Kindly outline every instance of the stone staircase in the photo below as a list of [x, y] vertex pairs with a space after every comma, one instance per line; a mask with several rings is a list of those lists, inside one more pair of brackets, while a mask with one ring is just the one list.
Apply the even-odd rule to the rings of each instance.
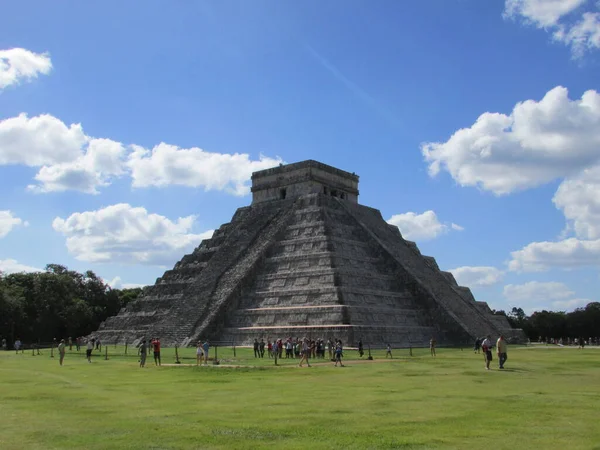
[[396, 346], [423, 345], [433, 336], [440, 338], [444, 334], [429, 321], [424, 319], [423, 308], [416, 303], [412, 295], [398, 283], [393, 273], [386, 272], [386, 265], [372, 243], [365, 242], [365, 234], [350, 216], [337, 208], [337, 203], [328, 197], [316, 194], [303, 198], [303, 205], [294, 213], [294, 218], [282, 233], [282, 239], [273, 244], [249, 287], [226, 317], [221, 339], [249, 345], [255, 338], [272, 339], [281, 337], [340, 338], [351, 346], [361, 338], [372, 345], [383, 346], [388, 342]]

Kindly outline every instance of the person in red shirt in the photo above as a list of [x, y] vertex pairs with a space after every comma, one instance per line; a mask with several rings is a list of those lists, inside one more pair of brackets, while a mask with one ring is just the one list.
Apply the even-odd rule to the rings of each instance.
[[160, 348], [160, 341], [158, 338], [154, 338], [151, 343], [153, 348], [154, 357], [155, 365], [161, 366]]

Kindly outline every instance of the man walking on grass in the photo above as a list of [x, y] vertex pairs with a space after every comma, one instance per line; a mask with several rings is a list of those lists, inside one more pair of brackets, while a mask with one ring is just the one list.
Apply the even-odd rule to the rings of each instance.
[[140, 345], [140, 368], [144, 368], [145, 366], [146, 359], [147, 355], [147, 344], [145, 339], [143, 339], [141, 344]]
[[279, 341], [275, 340], [272, 347], [272, 352], [274, 357], [274, 361], [275, 365], [279, 365], [278, 364], [277, 362], [279, 353], [277, 352], [279, 351], [278, 342]]
[[497, 354], [499, 361], [499, 369], [504, 369], [504, 363], [506, 362], [507, 358], [507, 343], [503, 336], [501, 335], [498, 339], [496, 344], [497, 350]]
[[91, 361], [92, 352], [94, 348], [94, 339], [92, 338], [93, 339], [88, 339], [87, 343], [86, 352], [86, 356], [89, 364]]
[[160, 366], [161, 365], [160, 346], [160, 342], [159, 338], [155, 337], [152, 341], [151, 344], [153, 348], [153, 352], [155, 364], [156, 365]]
[[490, 370], [490, 364], [492, 360], [492, 353], [491, 349], [493, 344], [492, 345], [491, 337], [489, 334], [483, 341], [481, 345], [484, 356], [486, 370]]
[[59, 358], [60, 365], [62, 366], [64, 360], [66, 348], [64, 339], [61, 339], [60, 343], [58, 344]]

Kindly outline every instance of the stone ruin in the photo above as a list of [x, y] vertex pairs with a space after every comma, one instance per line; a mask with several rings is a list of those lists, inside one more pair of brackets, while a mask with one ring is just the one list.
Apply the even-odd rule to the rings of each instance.
[[359, 339], [373, 347], [380, 347], [389, 343], [395, 347], [424, 346], [434, 336], [440, 345], [463, 345], [489, 333], [495, 337], [501, 334], [514, 342], [526, 339], [522, 330], [511, 329], [505, 317], [493, 315], [487, 304], [475, 300], [469, 288], [459, 286], [451, 273], [440, 270], [434, 258], [422, 255], [414, 242], [403, 239], [398, 228], [385, 222], [379, 210], [358, 204], [358, 176], [312, 160], [255, 172], [252, 176], [252, 205], [238, 209], [230, 222], [222, 225], [190, 254], [186, 255], [139, 298], [102, 323], [95, 335], [105, 343], [134, 343], [142, 337], [159, 337], [164, 345], [191, 345], [202, 339], [238, 345], [251, 344], [255, 338], [271, 339], [280, 337], [341, 338], [345, 345], [356, 345]]

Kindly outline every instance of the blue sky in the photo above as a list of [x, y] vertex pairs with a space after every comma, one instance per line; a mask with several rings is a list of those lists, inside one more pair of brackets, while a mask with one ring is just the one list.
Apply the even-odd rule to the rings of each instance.
[[248, 189], [251, 171], [311, 158], [360, 174], [360, 202], [378, 209], [423, 251], [495, 309], [509, 308], [570, 310], [598, 299], [600, 255], [600, 97], [599, 91], [600, 4], [591, 0], [431, 0], [415, 2], [373, 1], [101, 2], [11, 2], [3, 6], [3, 25], [0, 31], [0, 270], [7, 272], [40, 268], [58, 262], [76, 270], [92, 270], [116, 287], [150, 283], [251, 200]]

